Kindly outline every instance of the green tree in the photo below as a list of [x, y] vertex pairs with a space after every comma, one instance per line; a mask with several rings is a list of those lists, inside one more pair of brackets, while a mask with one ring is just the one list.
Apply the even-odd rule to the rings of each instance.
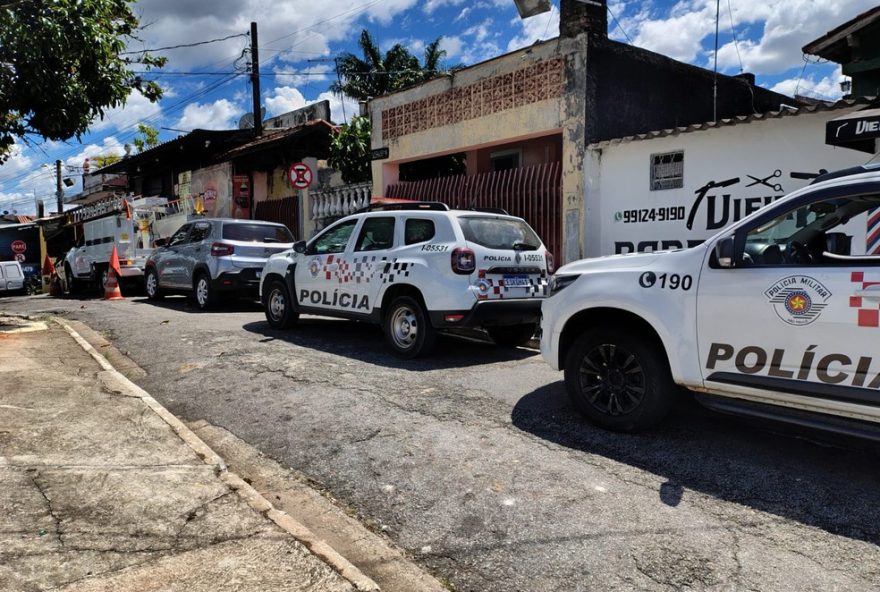
[[99, 169], [119, 161], [123, 158], [119, 155], [113, 154], [108, 154], [106, 155], [101, 155], [95, 156], [90, 159], [90, 162], [93, 163], [96, 169]]
[[[445, 50], [440, 49], [440, 37], [426, 46], [423, 64], [398, 42], [383, 55], [368, 31], [364, 29], [361, 33], [359, 44], [363, 54], [363, 59], [348, 52], [343, 54], [336, 60], [339, 80], [331, 85], [331, 90], [338, 95], [343, 94], [355, 99], [364, 100], [400, 90], [428, 80], [447, 71], [441, 68], [441, 62], [446, 55]], [[449, 69], [456, 69], [462, 67], [458, 65]]]
[[53, 140], [64, 140], [84, 134], [93, 120], [104, 115], [106, 110], [124, 104], [130, 93], [136, 90], [152, 101], [158, 100], [163, 92], [155, 82], [145, 80], [130, 68], [136, 63], [143, 70], [164, 65], [166, 59], [141, 52], [135, 60], [124, 55], [127, 40], [133, 39], [139, 22], [132, 10], [133, 0], [22, 0], [0, 3], [0, 164], [8, 157], [9, 150], [16, 140], [35, 136]]
[[345, 183], [356, 183], [369, 181], [371, 177], [370, 165], [371, 161], [371, 126], [368, 117], [354, 117], [349, 124], [341, 126], [339, 130], [331, 139], [329, 165], [340, 172]]
[[159, 144], [159, 130], [152, 126], [142, 123], [138, 123], [137, 128], [138, 132], [132, 141], [134, 145], [139, 153], [156, 146]]

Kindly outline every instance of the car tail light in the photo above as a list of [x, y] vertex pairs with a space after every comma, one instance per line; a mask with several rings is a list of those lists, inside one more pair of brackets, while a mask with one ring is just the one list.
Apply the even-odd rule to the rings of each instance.
[[547, 251], [545, 253], [546, 257], [546, 261], [547, 269], [548, 273], [552, 274], [555, 270], [555, 263], [554, 258], [551, 252]]
[[222, 243], [213, 243], [211, 247], [210, 252], [212, 256], [226, 256], [234, 254], [234, 246]]
[[452, 269], [456, 274], [467, 275], [474, 272], [476, 268], [475, 261], [475, 254], [470, 248], [459, 247], [454, 250], [451, 255], [451, 265]]

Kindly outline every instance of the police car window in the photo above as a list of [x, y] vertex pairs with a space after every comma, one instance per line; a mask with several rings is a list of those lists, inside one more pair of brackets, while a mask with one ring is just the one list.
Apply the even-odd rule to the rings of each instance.
[[368, 251], [389, 249], [393, 246], [395, 222], [394, 217], [371, 217], [365, 219], [363, 224], [354, 251]]
[[[862, 195], [814, 202], [782, 214], [747, 231], [744, 251], [740, 257], [740, 266], [843, 265], [857, 261], [869, 264], [880, 264], [880, 204], [880, 195]], [[871, 221], [876, 223], [876, 232], [872, 233]]]
[[404, 241], [406, 245], [414, 244], [427, 241], [433, 238], [435, 234], [435, 226], [433, 220], [423, 219], [407, 219], [405, 224]]
[[358, 220], [354, 219], [337, 225], [318, 237], [312, 245], [311, 251], [317, 254], [339, 253], [344, 251]]
[[489, 248], [498, 249], [507, 249], [536, 250], [541, 245], [540, 240], [532, 229], [523, 220], [488, 217], [460, 217], [459, 221], [466, 241]]

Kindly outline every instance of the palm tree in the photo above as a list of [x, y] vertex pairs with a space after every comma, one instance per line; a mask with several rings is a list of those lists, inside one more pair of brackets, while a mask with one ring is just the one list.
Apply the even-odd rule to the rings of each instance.
[[363, 29], [359, 42], [364, 58], [346, 52], [336, 59], [337, 72], [339, 79], [331, 85], [331, 90], [337, 94], [343, 94], [358, 100], [366, 100], [418, 84], [441, 74], [440, 63], [447, 53], [439, 47], [441, 37], [426, 46], [423, 65], [401, 44], [396, 44], [383, 55], [368, 31]]

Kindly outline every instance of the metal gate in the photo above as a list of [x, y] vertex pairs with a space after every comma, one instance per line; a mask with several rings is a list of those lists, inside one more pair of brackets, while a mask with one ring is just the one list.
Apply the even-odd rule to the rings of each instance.
[[296, 195], [285, 198], [257, 202], [254, 216], [256, 220], [261, 220], [280, 223], [286, 225], [296, 238], [299, 239], [301, 234], [299, 207]]
[[557, 263], [561, 261], [562, 233], [562, 204], [561, 163], [554, 162], [533, 166], [474, 175], [458, 175], [412, 182], [400, 182], [386, 187], [386, 197], [443, 202], [454, 208], [501, 208], [513, 215], [525, 219], [538, 233]]

